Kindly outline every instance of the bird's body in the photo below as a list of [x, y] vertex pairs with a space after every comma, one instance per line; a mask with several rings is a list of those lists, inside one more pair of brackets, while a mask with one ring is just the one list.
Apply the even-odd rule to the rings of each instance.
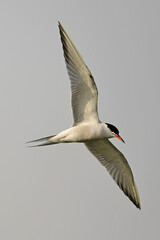
[[[109, 129], [107, 127], [105, 123], [99, 123], [95, 122], [93, 123], [82, 123], [76, 126], [74, 126], [66, 130], [65, 130], [54, 136], [49, 139], [50, 144], [61, 143], [80, 142], [84, 142], [92, 140], [90, 139], [94, 140], [103, 139], [112, 137], [112, 136]], [[43, 140], [45, 140], [44, 138]], [[44, 145], [43, 143], [42, 145]]]
[[113, 178], [119, 186], [123, 191], [138, 208], [140, 208], [140, 201], [139, 196], [134, 180], [132, 172], [128, 163], [126, 159], [122, 153], [107, 139], [111, 138], [116, 137], [124, 142], [122, 138], [119, 136], [119, 132], [117, 128], [110, 124], [106, 123], [102, 123], [99, 119], [97, 107], [98, 91], [94, 79], [92, 75], [81, 56], [68, 35], [59, 22], [59, 27], [62, 44], [64, 52], [64, 56], [69, 76], [71, 83], [71, 99], [74, 122], [73, 127], [63, 131], [56, 135], [51, 136], [35, 140], [30, 142], [43, 142], [35, 146], [42, 146], [61, 143], [79, 142], [83, 142], [91, 153], [95, 156], [108, 171]]

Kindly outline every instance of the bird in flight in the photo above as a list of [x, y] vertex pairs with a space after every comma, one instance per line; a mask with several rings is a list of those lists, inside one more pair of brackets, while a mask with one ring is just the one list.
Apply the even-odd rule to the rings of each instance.
[[90, 71], [69, 36], [64, 29], [59, 22], [59, 28], [61, 40], [62, 43], [65, 61], [71, 85], [71, 102], [74, 122], [72, 127], [59, 133], [59, 134], [46, 137], [32, 141], [27, 143], [39, 142], [38, 145], [33, 146], [42, 146], [61, 143], [66, 143], [77, 142], [84, 143], [88, 149], [100, 162], [104, 166], [126, 196], [134, 203], [137, 208], [141, 209], [140, 200], [138, 192], [131, 169], [126, 159], [122, 153], [109, 141], [109, 138], [117, 138], [123, 142], [124, 141], [119, 134], [119, 130], [113, 125], [108, 123], [104, 123], [99, 120], [98, 112], [97, 108], [98, 92], [94, 79]]

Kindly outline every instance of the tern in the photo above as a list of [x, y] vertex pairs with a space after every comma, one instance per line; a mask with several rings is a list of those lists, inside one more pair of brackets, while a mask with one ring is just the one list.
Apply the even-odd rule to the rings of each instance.
[[61, 143], [70, 143], [75, 142], [84, 143], [88, 149], [100, 162], [104, 166], [126, 196], [134, 203], [137, 208], [141, 209], [140, 200], [138, 192], [131, 169], [125, 157], [109, 140], [109, 138], [117, 138], [123, 142], [124, 141], [119, 134], [119, 130], [113, 125], [108, 123], [104, 123], [99, 120], [98, 112], [97, 108], [98, 92], [94, 79], [90, 71], [69, 36], [60, 23], [58, 23], [60, 34], [64, 55], [66, 65], [71, 85], [71, 102], [74, 122], [72, 127], [59, 133], [59, 134], [46, 137], [28, 142], [28, 143], [41, 142], [37, 145], [33, 145], [33, 147], [38, 146], [42, 146]]

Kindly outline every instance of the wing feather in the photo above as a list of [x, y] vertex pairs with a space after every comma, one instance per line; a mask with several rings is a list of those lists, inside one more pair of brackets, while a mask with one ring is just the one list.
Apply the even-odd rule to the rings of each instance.
[[137, 188], [134, 179], [131, 169], [125, 157], [109, 140], [104, 139], [102, 140], [95, 140], [86, 142], [85, 144], [88, 149], [101, 163], [108, 171], [112, 177], [118, 185], [129, 198], [136, 206], [137, 208], [141, 209], [140, 200]]
[[97, 105], [98, 93], [97, 88], [92, 75], [89, 70], [81, 56], [68, 35], [60, 23], [59, 22], [59, 27], [62, 45], [63, 46], [64, 56], [69, 76], [71, 83], [71, 98], [73, 115], [74, 121], [74, 125], [76, 125], [82, 122], [87, 121], [99, 121], [97, 109]]

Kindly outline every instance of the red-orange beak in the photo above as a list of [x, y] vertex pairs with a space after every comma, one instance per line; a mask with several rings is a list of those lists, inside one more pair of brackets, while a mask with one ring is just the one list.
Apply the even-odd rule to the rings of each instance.
[[124, 143], [126, 142], [118, 135], [114, 133], [113, 133], [115, 136], [116, 137]]

